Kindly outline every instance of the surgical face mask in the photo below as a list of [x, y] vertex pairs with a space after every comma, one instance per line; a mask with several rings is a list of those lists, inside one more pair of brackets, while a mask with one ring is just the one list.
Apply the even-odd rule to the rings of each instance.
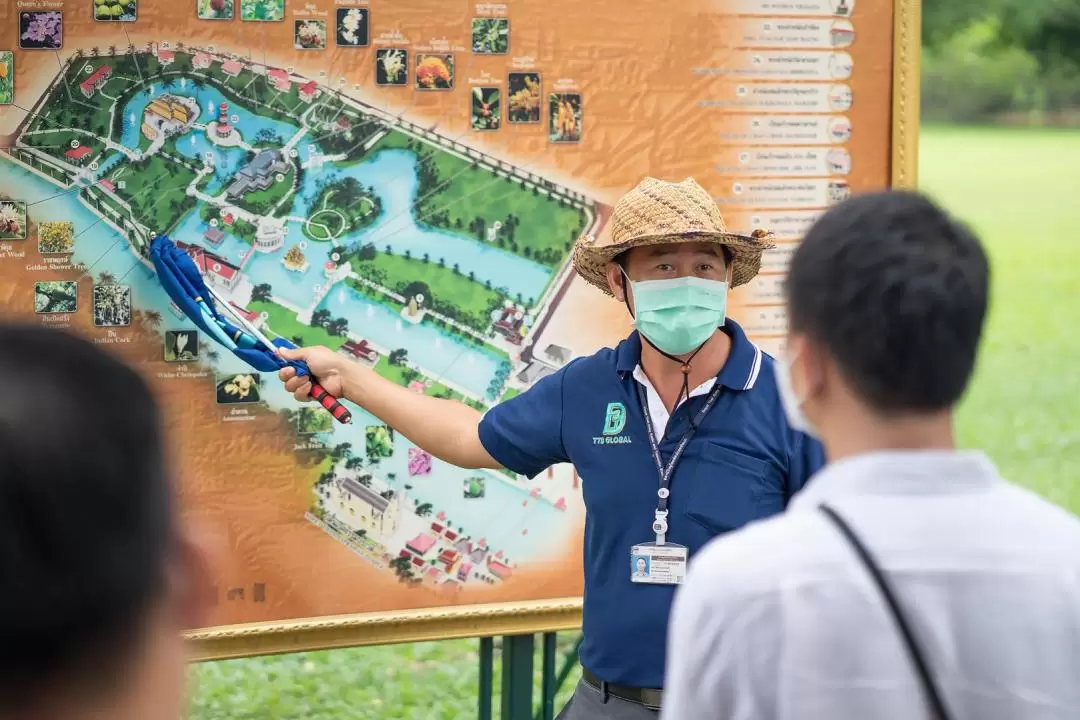
[[793, 387], [791, 376], [791, 366], [795, 358], [790, 361], [777, 360], [774, 367], [777, 385], [783, 408], [789, 424], [793, 429], [803, 432], [816, 439], [820, 439], [814, 426], [806, 416], [802, 408], [804, 401], [798, 397]]
[[635, 326], [650, 343], [663, 352], [675, 356], [685, 355], [701, 347], [725, 321], [728, 283], [724, 281], [687, 277], [660, 280], [632, 281], [627, 277], [633, 292]]

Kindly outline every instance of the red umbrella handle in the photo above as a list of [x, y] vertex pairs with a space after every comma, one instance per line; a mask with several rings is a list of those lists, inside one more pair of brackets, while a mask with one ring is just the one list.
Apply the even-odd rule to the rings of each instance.
[[310, 391], [310, 396], [320, 403], [324, 408], [330, 412], [337, 421], [343, 424], [350, 424], [352, 420], [351, 412], [340, 402], [338, 398], [331, 394], [312, 378], [312, 387]]

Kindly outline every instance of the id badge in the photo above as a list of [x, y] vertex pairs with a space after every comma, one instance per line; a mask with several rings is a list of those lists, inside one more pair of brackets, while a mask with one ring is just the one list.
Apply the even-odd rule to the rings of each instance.
[[635, 583], [678, 585], [684, 581], [688, 562], [688, 551], [686, 547], [670, 543], [661, 545], [651, 542], [632, 546], [630, 555], [631, 581]]

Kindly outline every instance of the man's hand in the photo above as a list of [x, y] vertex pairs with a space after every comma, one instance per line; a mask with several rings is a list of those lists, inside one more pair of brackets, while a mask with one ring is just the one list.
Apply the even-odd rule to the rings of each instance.
[[[329, 393], [341, 399], [353, 402], [434, 456], [452, 464], [468, 468], [500, 468], [499, 463], [487, 452], [479, 438], [478, 430], [481, 414], [473, 408], [458, 402], [415, 393], [398, 384], [384, 378], [374, 371], [324, 347], [310, 347], [279, 351], [285, 360], [306, 362], [312, 374]], [[289, 391], [300, 401], [309, 401], [312, 387], [310, 377], [297, 377], [294, 368], [281, 369], [279, 376]]]
[[[349, 361], [339, 354], [325, 347], [317, 346], [305, 348], [280, 349], [280, 356], [286, 360], [306, 362], [313, 375], [327, 392], [338, 398], [344, 397], [345, 386], [342, 373]], [[285, 367], [279, 373], [279, 378], [285, 383], [285, 387], [297, 400], [304, 401], [311, 400], [310, 394], [312, 387], [311, 378], [307, 376], [297, 376], [294, 367]]]

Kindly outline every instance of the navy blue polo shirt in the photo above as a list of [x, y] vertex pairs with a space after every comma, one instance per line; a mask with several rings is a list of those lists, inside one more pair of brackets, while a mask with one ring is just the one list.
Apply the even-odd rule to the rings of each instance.
[[[582, 478], [585, 507], [583, 643], [580, 652], [581, 664], [606, 682], [634, 687], [662, 688], [668, 619], [675, 586], [631, 583], [630, 547], [656, 539], [651, 527], [657, 505], [659, 478], [651, 451], [637, 382], [632, 375], [640, 360], [641, 340], [636, 332], [617, 346], [573, 361], [520, 395], [490, 409], [479, 425], [480, 440], [491, 456], [511, 471], [533, 477], [551, 465], [570, 461]], [[732, 339], [731, 353], [716, 379], [722, 387], [716, 403], [688, 444], [671, 480], [667, 541], [688, 547], [691, 557], [714, 537], [782, 511], [790, 498], [824, 462], [820, 444], [788, 426], [775, 381], [773, 359], [758, 349], [730, 319], [723, 328]], [[688, 428], [690, 419], [707, 401], [702, 395], [685, 402], [672, 415], [659, 446], [665, 463]], [[604, 435], [611, 404], [621, 402], [627, 419], [617, 436]]]

